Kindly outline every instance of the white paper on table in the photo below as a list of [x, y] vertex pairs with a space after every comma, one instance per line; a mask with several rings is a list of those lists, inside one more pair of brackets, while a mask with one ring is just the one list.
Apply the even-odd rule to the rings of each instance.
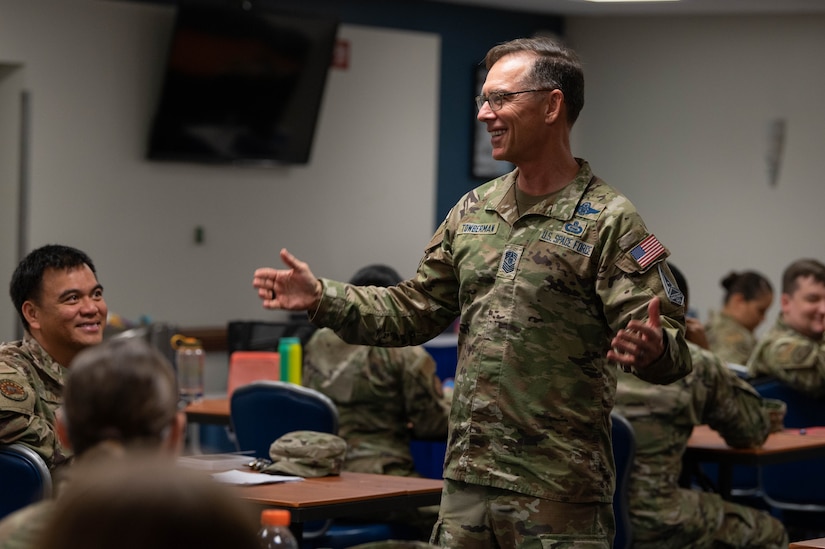
[[212, 477], [220, 482], [236, 485], [252, 485], [300, 481], [304, 480], [303, 477], [297, 476], [275, 475], [260, 473], [246, 472], [234, 470], [217, 473], [213, 473]]

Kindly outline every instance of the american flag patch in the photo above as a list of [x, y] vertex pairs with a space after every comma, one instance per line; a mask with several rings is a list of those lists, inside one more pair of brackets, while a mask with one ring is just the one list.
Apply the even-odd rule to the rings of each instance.
[[662, 255], [665, 251], [664, 247], [652, 233], [630, 251], [630, 255], [634, 258], [641, 268], [645, 268], [651, 264]]

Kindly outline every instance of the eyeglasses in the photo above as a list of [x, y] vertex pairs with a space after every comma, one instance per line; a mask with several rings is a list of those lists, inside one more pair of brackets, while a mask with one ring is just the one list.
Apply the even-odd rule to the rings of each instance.
[[537, 92], [545, 92], [552, 91], [557, 88], [552, 89], [534, 89], [512, 92], [494, 92], [488, 95], [490, 96], [480, 95], [476, 96], [475, 100], [478, 110], [481, 110], [485, 102], [488, 102], [492, 111], [499, 111], [503, 106], [505, 97], [519, 94]]

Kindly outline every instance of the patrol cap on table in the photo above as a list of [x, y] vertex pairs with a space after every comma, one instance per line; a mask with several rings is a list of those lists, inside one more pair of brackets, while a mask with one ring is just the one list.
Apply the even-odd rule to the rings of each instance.
[[270, 457], [273, 463], [262, 471], [269, 473], [294, 475], [304, 477], [318, 477], [340, 474], [347, 450], [347, 445], [344, 439], [333, 434], [314, 431], [303, 430], [287, 433], [274, 441], [270, 447]]

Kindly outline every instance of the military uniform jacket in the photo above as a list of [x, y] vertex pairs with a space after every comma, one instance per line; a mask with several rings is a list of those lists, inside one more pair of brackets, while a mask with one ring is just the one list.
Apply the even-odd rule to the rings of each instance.
[[50, 467], [58, 466], [72, 454], [61, 446], [55, 434], [55, 412], [62, 402], [62, 392], [67, 369], [53, 360], [34, 338], [27, 333], [23, 340], [0, 345], [0, 443], [23, 443], [39, 453]]
[[449, 405], [441, 391], [441, 383], [435, 372], [436, 365], [432, 357], [421, 347], [387, 348], [346, 344], [330, 329], [320, 329], [315, 332], [304, 349], [303, 385], [322, 392], [332, 399], [339, 411], [339, 435], [347, 441], [348, 446], [344, 470], [377, 474], [416, 475], [409, 445], [411, 437], [446, 440]]
[[518, 170], [489, 182], [464, 196], [446, 217], [427, 248], [415, 278], [392, 288], [359, 288], [322, 279], [325, 291], [313, 320], [332, 327], [346, 340], [379, 345], [418, 345], [439, 334], [460, 314], [459, 355], [452, 406], [444, 477], [564, 502], [611, 502], [615, 475], [610, 438], [609, 413], [615, 401], [616, 367], [605, 359], [613, 335], [632, 318], [646, 319], [648, 302], [655, 296], [661, 297], [666, 349], [661, 359], [639, 374], [654, 382], [671, 382], [690, 371], [690, 361], [684, 338], [683, 298], [663, 261], [668, 252], [662, 247], [655, 255], [643, 249], [649, 233], [630, 201], [592, 175], [588, 163], [581, 161], [578, 176], [557, 194], [555, 203], [541, 202], [519, 216], [514, 191]]
[[770, 430], [770, 418], [761, 398], [753, 388], [729, 369], [723, 361], [710, 352], [689, 342], [693, 367], [691, 374], [668, 386], [654, 386], [628, 374], [620, 373], [616, 398], [616, 410], [630, 421], [635, 432], [636, 450], [630, 485], [630, 502], [634, 539], [638, 541], [654, 542], [656, 547], [714, 547], [714, 533], [719, 529], [724, 515], [723, 501], [718, 494], [680, 488], [678, 482], [685, 450], [694, 426], [705, 423], [720, 433], [729, 445], [736, 448], [758, 446], [764, 442]]
[[709, 321], [705, 328], [709, 349], [726, 362], [742, 365], [746, 365], [752, 351], [756, 344], [756, 340], [752, 332], [724, 313], [719, 312], [711, 316]]
[[780, 316], [773, 327], [761, 338], [748, 362], [749, 373], [752, 377], [771, 375], [793, 388], [816, 398], [825, 397], [825, 342], [807, 337], [788, 326]]

